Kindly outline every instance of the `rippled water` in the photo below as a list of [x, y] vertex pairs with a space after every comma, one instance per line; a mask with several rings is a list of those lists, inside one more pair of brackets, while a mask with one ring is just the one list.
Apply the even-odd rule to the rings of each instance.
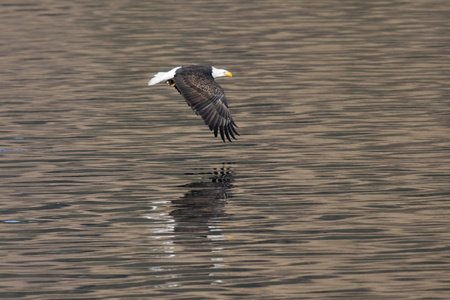
[[[446, 1], [164, 1], [62, 1], [45, 0], [37, 2], [3, 2], [0, 6], [0, 98], [1, 127], [0, 132], [0, 233], [0, 299], [426, 299], [450, 299], [450, 35], [450, 7]], [[147, 81], [155, 72], [193, 63], [209, 64], [232, 71], [234, 77], [217, 79], [225, 90], [241, 136], [236, 142], [224, 144], [213, 135], [173, 88], [163, 85], [147, 87]]]

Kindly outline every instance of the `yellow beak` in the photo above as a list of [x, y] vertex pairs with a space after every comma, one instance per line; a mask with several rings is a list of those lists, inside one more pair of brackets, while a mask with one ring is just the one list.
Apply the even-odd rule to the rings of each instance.
[[232, 77], [232, 73], [231, 72], [227, 72], [226, 75], [227, 76]]

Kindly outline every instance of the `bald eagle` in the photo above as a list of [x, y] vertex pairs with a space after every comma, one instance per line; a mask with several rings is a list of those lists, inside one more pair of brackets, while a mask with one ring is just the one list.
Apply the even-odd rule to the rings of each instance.
[[239, 135], [235, 128], [237, 126], [232, 118], [224, 91], [220, 85], [215, 82], [214, 78], [225, 76], [233, 76], [230, 72], [224, 69], [219, 69], [211, 66], [195, 65], [183, 66], [176, 67], [167, 72], [158, 72], [147, 84], [151, 86], [163, 81], [176, 88], [196, 114], [201, 116], [206, 124], [217, 138], [218, 132], [225, 143], [225, 136], [231, 143], [231, 138], [236, 140], [235, 135]]

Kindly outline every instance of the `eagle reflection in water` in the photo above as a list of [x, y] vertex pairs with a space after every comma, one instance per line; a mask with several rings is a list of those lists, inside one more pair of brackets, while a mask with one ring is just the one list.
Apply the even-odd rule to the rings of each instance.
[[213, 228], [217, 228], [217, 224], [213, 224], [215, 218], [226, 217], [225, 208], [228, 199], [231, 198], [230, 193], [230, 189], [232, 188], [233, 172], [229, 165], [224, 165], [223, 167], [214, 169], [210, 172], [189, 173], [186, 175], [201, 176], [203, 179], [181, 186], [191, 189], [185, 195], [178, 199], [171, 202], [174, 209], [170, 214], [176, 221], [175, 232], [199, 232], [207, 234]]

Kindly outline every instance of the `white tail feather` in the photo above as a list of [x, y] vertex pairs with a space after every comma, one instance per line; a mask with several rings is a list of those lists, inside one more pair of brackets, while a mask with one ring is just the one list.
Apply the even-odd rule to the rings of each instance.
[[149, 86], [154, 85], [160, 82], [165, 81], [166, 81], [173, 78], [175, 75], [176, 70], [180, 68], [180, 66], [175, 68], [174, 68], [167, 72], [159, 72], [156, 74], [154, 76], [148, 83]]

